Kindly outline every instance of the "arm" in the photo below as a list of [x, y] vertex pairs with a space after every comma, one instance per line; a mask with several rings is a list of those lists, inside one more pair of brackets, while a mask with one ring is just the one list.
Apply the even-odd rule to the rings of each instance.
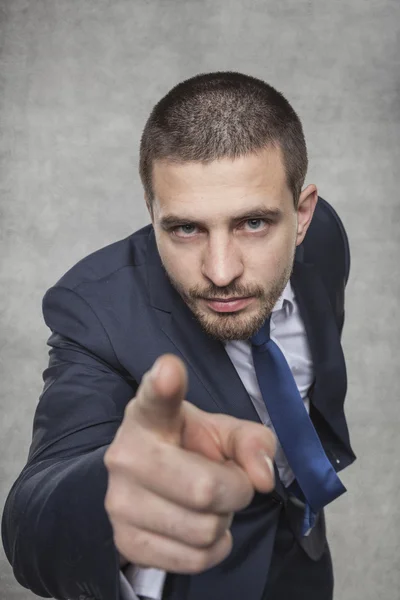
[[274, 435], [262, 425], [202, 411], [186, 401], [187, 374], [184, 362], [173, 355], [160, 357], [139, 387], [119, 365], [105, 331], [86, 302], [70, 289], [54, 288], [45, 298], [44, 311], [46, 322], [54, 332], [49, 341], [52, 347], [49, 366], [44, 375], [46, 385], [35, 416], [33, 441], [27, 465], [9, 495], [3, 519], [3, 538], [7, 554], [19, 581], [40, 595], [72, 600], [95, 597], [107, 600], [119, 600], [119, 558], [116, 547], [129, 562], [169, 572], [189, 574], [202, 573], [224, 560], [232, 549], [231, 523], [234, 514], [250, 503], [255, 491], [267, 493], [274, 488], [274, 476], [269, 466], [275, 451]]
[[333, 217], [339, 230], [343, 245], [344, 278], [343, 295], [343, 311], [340, 318], [339, 326], [340, 336], [342, 333], [344, 324], [345, 316], [345, 291], [348, 281], [350, 273], [351, 261], [351, 257], [349, 241], [348, 236], [342, 221], [339, 216], [335, 209], [329, 203], [324, 200], [320, 199], [324, 204]]
[[340, 335], [343, 329], [345, 314], [345, 289], [349, 278], [351, 258], [348, 236], [340, 217], [330, 203], [319, 197], [311, 224], [302, 245], [304, 260], [316, 266], [327, 290], [337, 321]]
[[2, 525], [3, 540], [7, 556], [13, 567], [16, 578], [24, 586], [40, 596], [75, 599], [82, 594], [99, 595], [110, 600], [118, 599], [119, 575], [119, 558], [114, 545], [112, 529], [105, 510], [104, 501], [107, 485], [107, 475], [103, 457], [121, 422], [126, 404], [135, 394], [136, 384], [125, 375], [118, 364], [105, 330], [88, 304], [76, 293], [68, 289], [56, 287], [49, 290], [44, 299], [43, 310], [45, 321], [53, 332], [48, 343], [51, 347], [49, 365], [43, 374], [44, 388], [35, 416], [32, 443], [27, 464], [11, 490], [5, 506]]

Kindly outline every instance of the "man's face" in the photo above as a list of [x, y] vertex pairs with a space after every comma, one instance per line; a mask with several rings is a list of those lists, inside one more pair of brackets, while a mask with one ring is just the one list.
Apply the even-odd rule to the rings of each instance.
[[156, 161], [153, 167], [154, 200], [152, 217], [159, 254], [170, 280], [208, 334], [222, 341], [247, 339], [256, 333], [271, 312], [290, 278], [296, 246], [302, 242], [312, 216], [317, 199], [316, 186], [309, 186], [302, 192], [297, 211], [294, 207], [292, 194], [287, 185], [280, 150], [271, 147], [260, 152], [235, 159], [222, 159], [206, 165], [198, 162], [176, 164], [166, 161]]

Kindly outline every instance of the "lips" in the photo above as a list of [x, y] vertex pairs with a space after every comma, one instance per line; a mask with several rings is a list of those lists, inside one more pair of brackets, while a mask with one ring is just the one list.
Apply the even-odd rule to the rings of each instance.
[[205, 300], [208, 307], [212, 309], [213, 311], [221, 313], [226, 312], [236, 312], [242, 310], [248, 306], [253, 302], [254, 298], [252, 297], [245, 298], [218, 299], [214, 300], [208, 299]]

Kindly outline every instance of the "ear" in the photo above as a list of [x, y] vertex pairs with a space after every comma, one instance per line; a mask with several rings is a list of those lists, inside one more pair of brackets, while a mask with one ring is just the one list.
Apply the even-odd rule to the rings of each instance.
[[149, 198], [147, 194], [145, 192], [144, 197], [147, 209], [149, 213], [152, 222], [153, 224], [154, 217], [153, 208]]
[[300, 245], [303, 241], [313, 217], [314, 212], [318, 199], [318, 192], [316, 187], [314, 184], [310, 184], [301, 192], [297, 208], [297, 237], [296, 246]]

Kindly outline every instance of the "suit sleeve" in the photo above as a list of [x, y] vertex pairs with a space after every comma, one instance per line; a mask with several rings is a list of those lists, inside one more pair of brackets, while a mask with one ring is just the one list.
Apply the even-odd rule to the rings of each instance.
[[46, 293], [43, 303], [44, 318], [52, 333], [48, 341], [50, 347], [48, 368], [43, 372], [44, 386], [34, 419], [33, 436], [27, 464], [10, 491], [4, 510], [2, 525], [3, 544], [17, 580], [24, 586], [40, 596], [71, 600], [90, 597], [112, 600], [119, 598], [119, 564], [111, 527], [104, 506], [107, 478], [103, 457], [121, 422], [126, 404], [135, 395], [136, 385], [118, 363], [106, 332], [90, 306], [75, 291], [55, 286]]
[[348, 237], [342, 221], [335, 209], [324, 198], [319, 197], [313, 219], [303, 244], [305, 251], [305, 260], [311, 262], [318, 268], [329, 295], [336, 318], [340, 335], [341, 335], [345, 318], [345, 290], [349, 278], [351, 262], [350, 247]]
[[348, 236], [345, 228], [342, 221], [337, 213], [330, 204], [329, 207], [335, 220], [341, 235], [341, 237], [343, 244], [344, 280], [343, 288], [342, 305], [342, 310], [339, 321], [339, 327], [340, 335], [342, 334], [345, 318], [345, 292], [347, 284], [349, 279], [351, 263], [351, 259], [350, 246]]

